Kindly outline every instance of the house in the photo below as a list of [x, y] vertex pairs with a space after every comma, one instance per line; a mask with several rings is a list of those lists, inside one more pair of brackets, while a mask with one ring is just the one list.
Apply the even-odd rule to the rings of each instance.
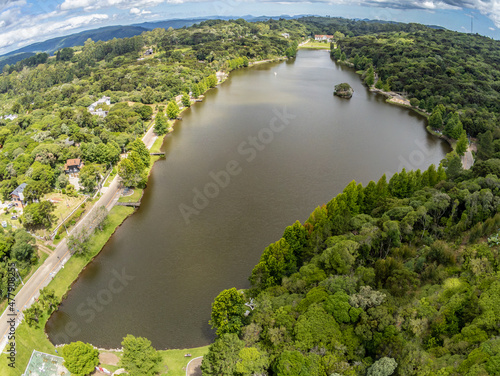
[[12, 201], [16, 207], [16, 208], [21, 209], [26, 205], [25, 200], [23, 193], [27, 185], [27, 183], [23, 183], [20, 185], [11, 193]]
[[111, 104], [110, 97], [104, 96], [102, 98], [91, 104], [88, 108], [89, 112], [93, 115], [97, 115], [103, 117], [107, 116], [108, 112], [103, 110], [99, 106], [99, 105], [105, 104], [109, 106]]
[[83, 162], [79, 159], [68, 159], [64, 167], [64, 170], [66, 174], [77, 174], [79, 173], [83, 166]]
[[151, 55], [153, 54], [153, 50], [154, 49], [150, 48], [145, 51], [144, 55], [149, 56], [147, 55]]
[[289, 37], [289, 33], [283, 33], [281, 34], [284, 38], [288, 39]]
[[315, 40], [318, 41], [324, 41], [331, 42], [333, 39], [333, 35], [315, 35]]

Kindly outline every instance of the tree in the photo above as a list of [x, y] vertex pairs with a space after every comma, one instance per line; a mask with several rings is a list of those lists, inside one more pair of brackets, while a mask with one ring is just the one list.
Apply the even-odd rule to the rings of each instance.
[[308, 235], [307, 231], [303, 225], [297, 220], [293, 225], [286, 227], [283, 237], [290, 247], [298, 262], [302, 264], [304, 256], [304, 249], [307, 245], [307, 241]]
[[494, 152], [494, 149], [492, 132], [488, 130], [488, 131], [480, 135], [479, 137], [478, 158], [484, 160], [491, 158]]
[[90, 344], [84, 343], [80, 341], [76, 341], [64, 346], [62, 350], [64, 361], [63, 365], [70, 371], [72, 375], [81, 376], [89, 375], [95, 371], [95, 367], [99, 364], [99, 351]]
[[130, 376], [151, 376], [159, 374], [159, 369], [162, 358], [159, 352], [151, 346], [151, 342], [147, 339], [142, 337], [136, 337], [129, 334], [122, 340], [123, 354], [120, 363], [128, 372]]
[[43, 313], [41, 308], [39, 304], [38, 303], [34, 303], [31, 307], [24, 310], [23, 313], [25, 322], [27, 323], [29, 327], [37, 327], [39, 322], [40, 317]]
[[240, 360], [239, 356], [240, 352], [244, 347], [244, 342], [240, 340], [235, 333], [226, 333], [215, 340], [213, 344], [210, 345], [208, 353], [203, 359], [201, 367], [202, 373], [204, 375], [217, 376], [235, 376], [237, 364]]
[[44, 181], [35, 181], [33, 182], [28, 184], [25, 188], [23, 192], [26, 201], [32, 202], [37, 201], [42, 197], [42, 196], [50, 191], [50, 187], [48, 183]]
[[370, 87], [374, 84], [375, 81], [374, 70], [372, 66], [370, 66], [367, 71], [366, 73], [365, 84]]
[[153, 115], [153, 110], [151, 106], [136, 104], [133, 106], [133, 110], [141, 116], [141, 119], [145, 121], [151, 119], [152, 113]]
[[53, 222], [54, 218], [53, 212], [55, 208], [55, 206], [52, 202], [48, 201], [43, 201], [39, 203], [32, 203], [28, 205], [24, 208], [23, 216], [21, 218], [25, 226], [30, 227], [42, 226], [47, 228], [50, 227]]
[[467, 150], [467, 149], [469, 145], [468, 139], [465, 131], [463, 131], [461, 136], [460, 137], [457, 142], [456, 149], [456, 151], [459, 156], [463, 156]]
[[349, 240], [344, 240], [335, 244], [331, 247], [326, 249], [320, 257], [320, 262], [324, 265], [324, 269], [340, 275], [349, 273], [354, 264], [358, 254], [359, 243]]
[[20, 261], [25, 261], [30, 260], [33, 255], [35, 250], [34, 246], [36, 245], [36, 239], [27, 232], [21, 229], [20, 229], [15, 232], [14, 238], [16, 243], [12, 246], [11, 253], [12, 257]]
[[137, 183], [136, 174], [136, 170], [134, 165], [128, 158], [124, 158], [118, 165], [118, 173], [122, 180], [124, 184], [124, 185], [129, 187], [133, 186]]
[[217, 74], [212, 74], [207, 77], [207, 86], [210, 88], [212, 88], [216, 86], [218, 82], [216, 75]]
[[234, 288], [222, 291], [215, 299], [212, 308], [210, 323], [212, 327], [217, 329], [216, 334], [220, 336], [225, 333], [238, 333], [243, 325], [244, 312], [245, 312], [244, 300], [241, 294]]
[[74, 55], [74, 53], [73, 49], [69, 47], [66, 47], [62, 49], [57, 51], [56, 57], [56, 61], [68, 61], [72, 59]]
[[182, 100], [182, 105], [185, 107], [190, 107], [191, 105], [190, 99], [189, 95], [185, 93], [184, 95], [183, 93]]
[[463, 169], [461, 160], [459, 156], [455, 153], [453, 153], [446, 167], [446, 175], [449, 179], [453, 180], [455, 179], [462, 173]]
[[80, 170], [79, 177], [79, 181], [80, 185], [84, 187], [87, 192], [92, 192], [96, 187], [101, 176], [100, 173], [100, 169], [94, 164], [87, 164]]
[[193, 98], [198, 98], [200, 95], [200, 88], [198, 84], [193, 84], [192, 89], [191, 88]]
[[167, 115], [169, 119], [176, 119], [179, 114], [180, 110], [177, 104], [174, 100], [168, 102], [167, 109], [166, 108]]
[[92, 218], [91, 222], [93, 227], [102, 231], [106, 223], [106, 220], [108, 215], [108, 211], [105, 206], [101, 206], [92, 210]]
[[57, 307], [59, 303], [59, 300], [55, 294], [54, 290], [47, 287], [44, 288], [40, 290], [39, 301], [40, 305], [43, 310], [49, 314], [53, 312]]
[[247, 347], [242, 349], [239, 353], [239, 357], [240, 359], [236, 365], [236, 371], [243, 376], [266, 375], [269, 364], [269, 359], [268, 355], [264, 352], [259, 351], [256, 347]]
[[392, 358], [387, 357], [383, 357], [375, 362], [368, 370], [366, 376], [389, 376], [393, 374], [397, 366], [396, 361]]
[[150, 165], [150, 161], [151, 159], [149, 151], [146, 147], [144, 143], [141, 139], [137, 138], [133, 142], [129, 143], [128, 148], [129, 151], [132, 151], [137, 153], [145, 167], [149, 167]]
[[142, 97], [141, 99], [142, 103], [149, 104], [151, 104], [155, 102], [155, 94], [154, 90], [150, 87], [148, 85], [142, 92]]
[[309, 363], [307, 358], [300, 352], [295, 350], [291, 351], [286, 350], [282, 352], [275, 363], [274, 368], [276, 374], [282, 376], [309, 376]]
[[258, 264], [254, 268], [250, 280], [253, 286], [260, 288], [266, 288], [278, 284], [280, 284], [283, 277], [291, 275], [296, 269], [296, 259], [294, 254], [288, 243], [283, 238], [278, 241], [268, 246], [264, 251]]
[[167, 122], [164, 116], [163, 112], [158, 112], [158, 113], [155, 118], [155, 126], [154, 130], [157, 135], [163, 135], [167, 133]]
[[428, 123], [431, 128], [437, 129], [441, 129], [443, 125], [443, 121], [441, 112], [439, 111], [433, 111], [428, 120]]
[[71, 235], [67, 239], [67, 245], [70, 251], [74, 253], [81, 254], [85, 254], [89, 251], [90, 247], [88, 240], [91, 234], [85, 227], [81, 227], [80, 230], [76, 231]]

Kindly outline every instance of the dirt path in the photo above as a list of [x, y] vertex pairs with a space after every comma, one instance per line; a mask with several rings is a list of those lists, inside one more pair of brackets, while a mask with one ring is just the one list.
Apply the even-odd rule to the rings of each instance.
[[204, 356], [200, 356], [202, 357], [195, 358], [191, 360], [188, 364], [186, 368], [186, 376], [200, 376], [202, 375], [201, 368], [201, 364]]
[[468, 148], [464, 155], [464, 156], [461, 157], [463, 169], [467, 170], [471, 168], [473, 166], [474, 162], [472, 151], [476, 151], [477, 149], [475, 144], [471, 144]]

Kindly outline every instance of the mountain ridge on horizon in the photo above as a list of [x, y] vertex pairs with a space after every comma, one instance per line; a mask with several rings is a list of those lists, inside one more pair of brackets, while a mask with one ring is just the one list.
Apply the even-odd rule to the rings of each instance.
[[[269, 16], [262, 15], [258, 16], [249, 15], [239, 16], [215, 16], [184, 18], [177, 18], [158, 21], [150, 21], [125, 25], [119, 25], [105, 26], [93, 29], [85, 30], [79, 32], [58, 37], [51, 38], [44, 41], [34, 43], [0, 55], [0, 70], [7, 64], [11, 65], [17, 62], [41, 52], [52, 54], [62, 48], [83, 45], [85, 41], [89, 38], [95, 41], [106, 41], [115, 38], [129, 38], [157, 28], [163, 28], [167, 29], [170, 27], [177, 28], [188, 27], [203, 21], [217, 19], [226, 20], [242, 18], [250, 22], [254, 22], [263, 21], [274, 18], [295, 19], [306, 17], [326, 17], [308, 14]], [[398, 21], [392, 21], [361, 19], [353, 19], [370, 22], [391, 23], [399, 23]], [[432, 28], [442, 28], [441, 26], [426, 25]], [[334, 18], [345, 18], [343, 17], [331, 17]]]

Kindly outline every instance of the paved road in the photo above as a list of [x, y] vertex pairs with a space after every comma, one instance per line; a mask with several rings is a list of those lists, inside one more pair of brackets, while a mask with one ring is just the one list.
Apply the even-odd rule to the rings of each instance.
[[[15, 297], [15, 303], [16, 311], [22, 312], [24, 309], [29, 308], [39, 295], [39, 290], [47, 285], [68, 260], [71, 255], [66, 244], [66, 239], [63, 239], [58, 245], [54, 251], [31, 277], [25, 284]], [[89, 227], [91, 224], [92, 213], [94, 209], [104, 206], [109, 210], [113, 207], [120, 195], [119, 179], [117, 175], [109, 187], [94, 206], [92, 210], [70, 231], [70, 234], [84, 227]], [[0, 344], [0, 353], [4, 349], [7, 343], [7, 334], [10, 329], [10, 325], [7, 321], [13, 317], [8, 316], [9, 311], [7, 309], [0, 317], [0, 331], [1, 335]], [[22, 314], [18, 314], [16, 326], [22, 321]]]
[[[52, 253], [25, 284], [15, 297], [15, 307], [19, 312], [16, 322], [16, 328], [22, 320], [22, 310], [29, 308], [39, 295], [39, 290], [46, 286], [69, 259], [71, 255], [66, 244], [66, 239], [63, 239]], [[92, 219], [92, 212], [96, 209], [102, 206], [106, 207], [108, 211], [115, 205], [119, 198], [121, 192], [118, 174], [111, 183], [109, 187], [102, 190], [102, 196], [89, 212], [82, 220], [78, 222], [70, 232], [70, 234], [84, 227], [90, 227]], [[8, 308], [0, 317], [0, 354], [7, 345], [7, 334], [10, 329], [9, 320], [13, 317], [9, 316]], [[149, 149], [157, 138], [153, 131], [152, 120], [148, 126], [148, 130], [142, 139], [148, 149]]]

